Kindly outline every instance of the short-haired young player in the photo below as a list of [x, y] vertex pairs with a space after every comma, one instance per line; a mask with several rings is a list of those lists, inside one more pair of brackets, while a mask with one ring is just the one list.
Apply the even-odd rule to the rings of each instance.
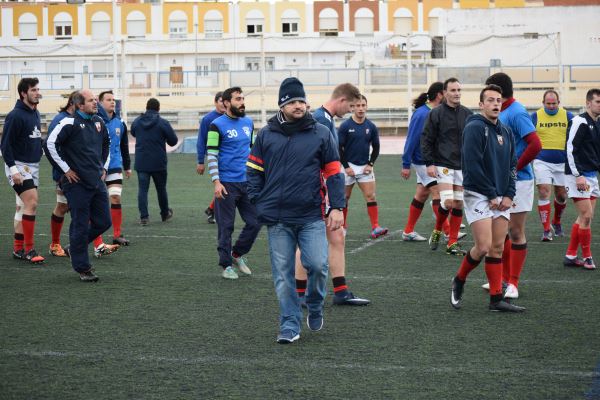
[[[570, 267], [577, 267], [582, 266], [590, 271], [596, 268], [592, 258], [591, 243], [591, 223], [597, 198], [600, 197], [600, 191], [597, 174], [600, 170], [600, 127], [599, 123], [600, 111], [600, 89], [590, 89], [586, 96], [586, 112], [573, 118], [569, 131], [566, 149], [567, 155], [567, 162], [565, 166], [565, 183], [569, 198], [573, 199], [578, 216], [572, 228], [569, 246], [564, 261], [564, 265]], [[583, 261], [577, 257], [578, 247], [581, 247]]]
[[471, 227], [474, 240], [474, 245], [466, 254], [452, 282], [451, 305], [458, 310], [461, 306], [464, 287], [468, 275], [485, 258], [485, 271], [490, 284], [490, 296], [489, 311], [522, 312], [524, 308], [513, 305], [503, 299], [502, 288], [502, 253], [510, 215], [509, 211], [515, 195], [516, 160], [514, 138], [509, 128], [500, 122], [498, 118], [502, 103], [501, 87], [490, 85], [481, 90], [479, 106], [482, 114], [471, 116], [464, 130], [464, 140], [462, 146], [462, 163], [465, 211], [467, 220]]
[[339, 148], [341, 162], [344, 168], [345, 178], [345, 187], [346, 207], [344, 211], [344, 221], [347, 226], [347, 212], [353, 187], [357, 183], [367, 203], [367, 210], [371, 225], [371, 237], [376, 238], [387, 234], [388, 229], [379, 226], [379, 212], [375, 192], [376, 185], [373, 168], [379, 154], [380, 146], [378, 130], [375, 124], [366, 117], [367, 105], [367, 98], [361, 94], [361, 98], [354, 104], [353, 116], [342, 123], [338, 131]]

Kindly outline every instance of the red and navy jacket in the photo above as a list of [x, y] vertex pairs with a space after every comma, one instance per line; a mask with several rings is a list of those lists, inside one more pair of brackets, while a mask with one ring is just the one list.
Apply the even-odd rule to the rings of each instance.
[[324, 195], [322, 183], [325, 177], [330, 206], [334, 209], [341, 209], [345, 207], [344, 182], [336, 140], [327, 128], [318, 122], [307, 112], [301, 120], [292, 122], [285, 122], [280, 112], [269, 120], [267, 125], [259, 133], [247, 162], [247, 189], [250, 201], [256, 205], [259, 222], [268, 225], [279, 223], [302, 224], [316, 221], [324, 218]]

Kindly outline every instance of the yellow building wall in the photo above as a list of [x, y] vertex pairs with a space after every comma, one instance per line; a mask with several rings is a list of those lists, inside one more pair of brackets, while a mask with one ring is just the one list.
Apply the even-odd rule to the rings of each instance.
[[168, 35], [169, 31], [169, 17], [172, 12], [177, 10], [181, 10], [186, 14], [187, 18], [187, 23], [188, 27], [187, 29], [187, 33], [193, 33], [193, 11], [194, 5], [191, 3], [165, 3], [162, 5], [163, 15], [163, 33]]
[[461, 9], [476, 8], [489, 8], [489, 0], [460, 0], [459, 3]]
[[35, 15], [37, 19], [37, 32], [39, 36], [43, 36], [43, 5], [30, 4], [23, 5], [13, 5], [13, 35], [18, 38], [19, 34], [19, 27], [18, 23], [20, 16], [27, 13], [31, 13]]
[[123, 35], [127, 35], [127, 16], [133, 11], [139, 11], [143, 13], [146, 19], [146, 34], [151, 33], [151, 4], [143, 4], [123, 3], [121, 6], [121, 31]]
[[218, 2], [210, 3], [197, 3], [198, 7], [198, 26], [199, 32], [204, 33], [204, 17], [207, 12], [213, 10], [219, 11], [223, 17], [223, 33], [229, 33], [229, 12], [228, 3], [216, 3]]
[[239, 32], [244, 33], [246, 32], [246, 23], [245, 25], [246, 15], [252, 10], [258, 10], [262, 12], [264, 19], [263, 32], [270, 32], [270, 3], [238, 3], [239, 7], [240, 15], [240, 23]]
[[392, 32], [394, 28], [394, 14], [396, 10], [401, 8], [405, 8], [409, 9], [412, 15], [412, 30], [415, 31], [418, 29], [418, 0], [412, 0], [408, 1], [406, 0], [393, 0], [388, 2], [388, 27]]
[[424, 27], [422, 28], [426, 31], [429, 31], [429, 14], [432, 10], [436, 8], [447, 9], [452, 9], [452, 0], [423, 0], [423, 14], [424, 12], [423, 19]]
[[495, 7], [498, 8], [512, 8], [525, 7], [525, 0], [495, 0]]
[[92, 18], [95, 13], [99, 11], [102, 11], [108, 14], [111, 19], [110, 28], [111, 35], [113, 32], [113, 26], [112, 19], [113, 21], [112, 7], [112, 3], [88, 3], [85, 5], [86, 15], [86, 34], [91, 36], [92, 32], [91, 30], [92, 28]]
[[73, 24], [72, 27], [72, 35], [74, 36], [78, 34], [78, 18], [77, 5], [65, 4], [48, 4], [48, 36], [54, 36], [54, 19], [57, 14], [61, 12], [66, 12], [71, 16]]
[[306, 32], [305, 21], [306, 17], [305, 13], [306, 9], [304, 2], [278, 2], [275, 6], [275, 19], [276, 17], [275, 26], [275, 32], [282, 33], [282, 19], [281, 17], [284, 12], [289, 9], [293, 9], [297, 11], [300, 17], [299, 26], [299, 32]]

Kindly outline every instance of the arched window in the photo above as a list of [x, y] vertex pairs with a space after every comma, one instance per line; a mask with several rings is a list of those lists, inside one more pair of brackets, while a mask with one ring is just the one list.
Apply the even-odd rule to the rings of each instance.
[[145, 37], [146, 31], [146, 18], [142, 12], [138, 11], [133, 11], [127, 15], [127, 36], [130, 38], [136, 38]]
[[355, 35], [373, 35], [374, 29], [374, 14], [370, 9], [366, 8], [361, 8], [356, 11], [355, 16]]
[[186, 38], [188, 31], [188, 24], [187, 15], [183, 11], [179, 10], [174, 10], [169, 16], [169, 36], [173, 38]]
[[428, 29], [430, 36], [438, 36], [440, 31], [440, 26], [439, 22], [441, 17], [444, 11], [440, 8], [434, 8], [429, 12], [428, 19], [429, 27]]
[[59, 40], [72, 39], [72, 28], [73, 24], [71, 14], [64, 12], [60, 12], [54, 16], [54, 29], [55, 39]]
[[334, 9], [330, 8], [324, 8], [319, 14], [319, 31], [321, 36], [338, 36], [338, 14]]
[[105, 12], [100, 11], [93, 14], [91, 20], [91, 31], [92, 39], [97, 40], [109, 40], [111, 33], [110, 20], [110, 16]]
[[206, 38], [221, 38], [223, 34], [223, 16], [219, 11], [215, 10], [210, 10], [205, 14], [204, 19], [204, 32]]
[[400, 35], [409, 35], [412, 31], [412, 21], [413, 17], [411, 11], [406, 8], [398, 8], [394, 13], [394, 33]]
[[20, 40], [37, 40], [37, 19], [35, 15], [31, 13], [25, 13], [20, 16], [18, 21], [19, 31], [19, 36]]
[[246, 18], [247, 36], [257, 36], [262, 35], [263, 31], [264, 22], [264, 18], [263, 13], [258, 10], [252, 10], [247, 13]]
[[297, 11], [293, 9], [288, 9], [283, 12], [281, 16], [282, 24], [282, 34], [285, 36], [297, 36], [299, 31], [300, 17]]

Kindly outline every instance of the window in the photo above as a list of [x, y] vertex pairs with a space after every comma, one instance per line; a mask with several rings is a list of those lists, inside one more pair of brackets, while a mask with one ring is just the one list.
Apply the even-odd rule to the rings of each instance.
[[91, 23], [91, 34], [93, 40], [109, 40], [111, 33], [110, 18], [108, 14], [104, 12], [97, 12], [92, 16]]
[[373, 35], [374, 31], [374, 15], [372, 11], [367, 8], [361, 8], [356, 11], [355, 16], [355, 35]]
[[19, 40], [37, 40], [37, 19], [34, 14], [30, 13], [23, 13], [19, 18]]
[[54, 34], [56, 40], [64, 40], [72, 38], [72, 19], [71, 15], [65, 12], [59, 12], [54, 18], [54, 30], [55, 30]]
[[300, 16], [297, 11], [292, 9], [288, 9], [283, 12], [282, 17], [282, 32], [283, 36], [298, 36], [300, 19]]
[[326, 8], [320, 11], [319, 18], [319, 31], [321, 36], [338, 36], [338, 14], [334, 9], [330, 8]]
[[61, 79], [73, 79], [75, 72], [75, 65], [74, 61], [46, 61], [46, 73], [56, 75]]
[[221, 38], [223, 34], [223, 17], [219, 11], [214, 10], [210, 10], [205, 14], [204, 19], [204, 30], [206, 38]]
[[112, 70], [113, 70], [112, 60], [92, 60], [92, 70], [93, 78], [112, 78], [113, 76]]
[[398, 8], [394, 13], [394, 33], [398, 35], [409, 35], [412, 31], [412, 15], [411, 11], [405, 8]]
[[169, 17], [169, 36], [172, 38], [186, 38], [188, 30], [188, 23], [186, 14], [180, 10], [176, 10], [171, 13]]
[[251, 10], [246, 16], [246, 30], [248, 36], [259, 36], [263, 34], [264, 16], [260, 11], [256, 10]]
[[441, 36], [436, 36], [432, 37], [432, 43], [431, 58], [433, 59], [437, 59], [446, 58], [446, 48], [445, 37]]
[[146, 31], [146, 19], [143, 13], [139, 11], [132, 11], [127, 17], [127, 32], [128, 38], [141, 38], [145, 37]]
[[[260, 57], [245, 57], [245, 69], [249, 71], [256, 71], [260, 70]], [[270, 71], [274, 70], [275, 57], [265, 57], [265, 70]]]
[[438, 36], [440, 33], [440, 29], [439, 22], [441, 19], [443, 12], [443, 10], [439, 8], [434, 8], [429, 12], [428, 19], [429, 26], [428, 30], [430, 36]]

